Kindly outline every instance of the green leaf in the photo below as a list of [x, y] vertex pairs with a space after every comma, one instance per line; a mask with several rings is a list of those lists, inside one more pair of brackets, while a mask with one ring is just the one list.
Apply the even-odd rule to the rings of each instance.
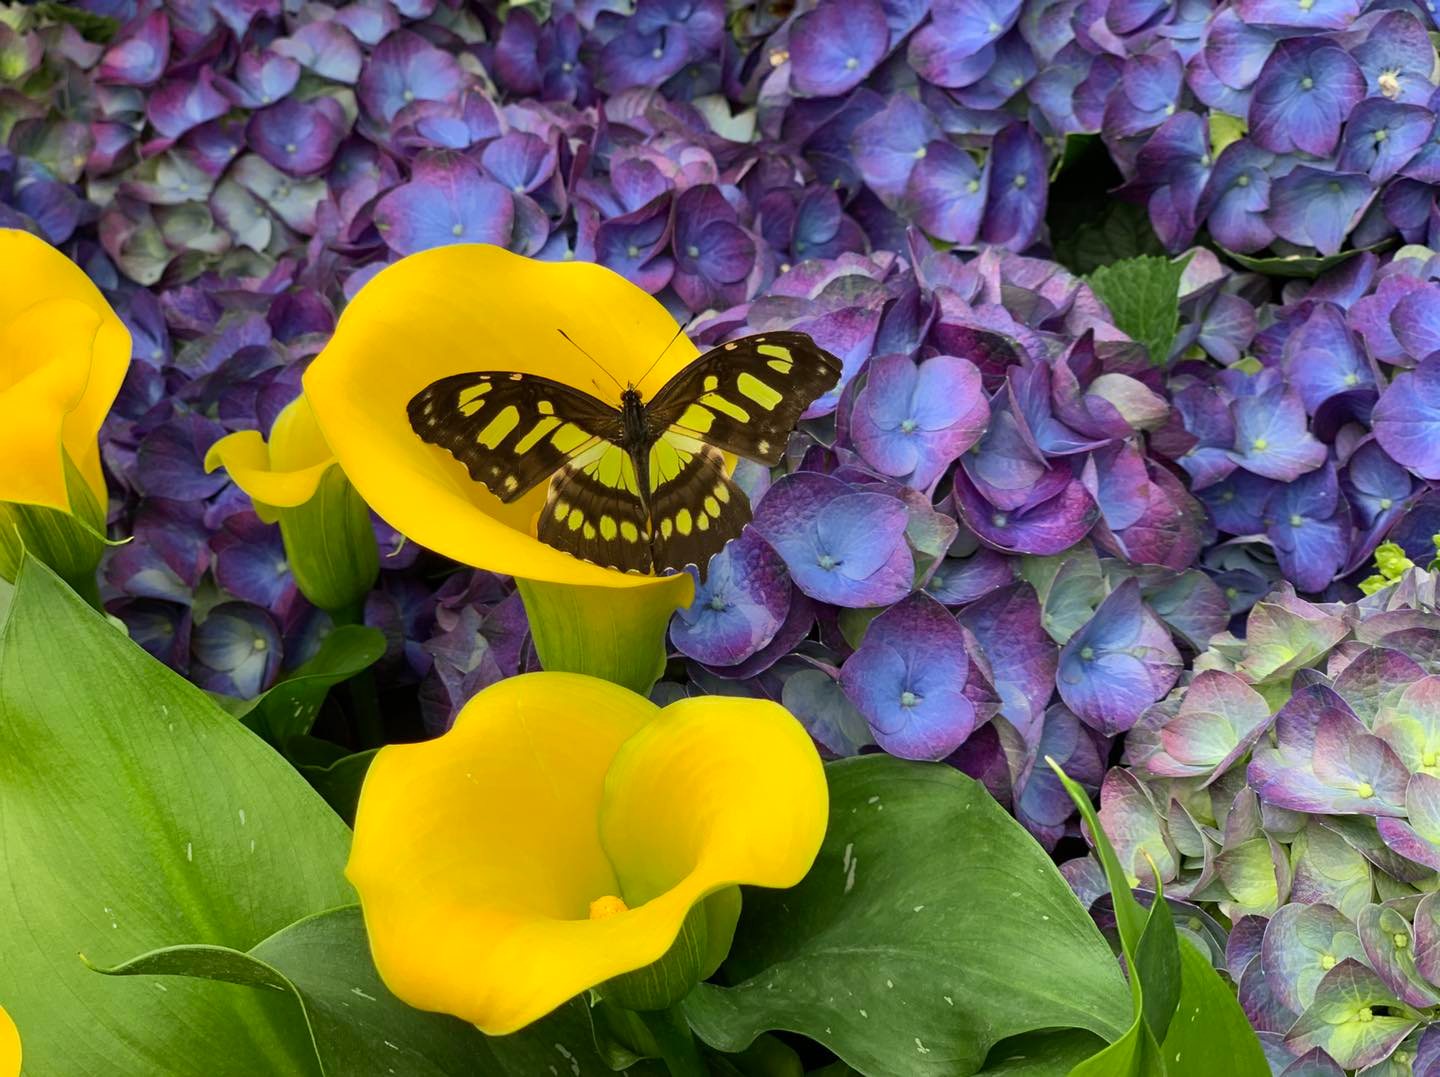
[[297, 761], [292, 751], [292, 759], [297, 769], [313, 787], [347, 823], [352, 825], [360, 791], [369, 767], [378, 749], [369, 749], [365, 751], [343, 755], [327, 763], [302, 763]]
[[0, 997], [22, 1032], [28, 1076], [94, 1073], [172, 1077], [314, 1072], [296, 1046], [296, 1021], [276, 992], [238, 992], [208, 983], [109, 982], [87, 970], [77, 953], [102, 964], [184, 940], [245, 950], [301, 917], [355, 900], [342, 874], [350, 834], [333, 812], [279, 756], [200, 692], [133, 644], [36, 561], [24, 561], [0, 638], [0, 871], [7, 881], [0, 894]]
[[44, 0], [34, 6], [33, 11], [37, 17], [73, 25], [85, 39], [105, 44], [112, 40], [120, 24], [117, 19], [87, 11], [72, 4], [53, 0]]
[[234, 711], [244, 724], [274, 744], [284, 748], [290, 738], [308, 733], [331, 687], [355, 676], [374, 664], [385, 653], [384, 635], [376, 629], [355, 625], [339, 626], [324, 637], [315, 655], [265, 693]]
[[1228, 114], [1212, 109], [1209, 114], [1208, 128], [1210, 144], [1210, 156], [1213, 161], [1227, 146], [1243, 137], [1247, 130], [1247, 124], [1244, 118]]
[[1028, 1033], [1002, 1041], [992, 1049], [981, 1072], [982, 1077], [1047, 1077], [1066, 1072], [1074, 1065], [1088, 1058], [1105, 1047], [1104, 1042], [1090, 1032], [1078, 1029], [1065, 1029]]
[[1181, 981], [1180, 997], [1160, 1052], [1168, 1077], [1210, 1077], [1214, 1072], [1214, 1059], [1227, 1059], [1227, 1072], [1237, 1077], [1268, 1077], [1270, 1070], [1262, 1047], [1238, 1001], [1234, 988], [1221, 979], [1206, 956], [1183, 936], [1179, 944]]
[[[1107, 875], [1127, 966], [1136, 971], [1130, 982], [1136, 1005], [1136, 1019], [1124, 1037], [1071, 1070], [1070, 1077], [1210, 1077], [1215, 1058], [1226, 1058], [1230, 1077], [1267, 1077], [1270, 1071], [1259, 1042], [1238, 1003], [1233, 988], [1227, 985], [1195, 947], [1176, 933], [1169, 908], [1161, 893], [1156, 895], [1146, 915], [1136, 900], [1087, 794], [1046, 757], [1090, 828], [1096, 853]], [[1144, 915], [1143, 928], [1136, 920]]]
[[483, 1073], [497, 1077], [530, 1077], [556, 1067], [558, 1073], [608, 1075], [611, 1071], [595, 1051], [584, 1000], [573, 1000], [555, 1014], [513, 1036], [491, 1039], [457, 1018], [410, 1008], [387, 990], [372, 964], [363, 919], [357, 905], [320, 913], [286, 927], [246, 952], [219, 946], [174, 946], [147, 952], [113, 968], [95, 970], [111, 976], [143, 977], [152, 983], [164, 983], [160, 978], [189, 977], [287, 994], [303, 1023], [320, 1072], [329, 1077], [446, 1077]]
[[1147, 348], [1152, 365], [1160, 366], [1168, 362], [1170, 349], [1178, 328], [1179, 289], [1187, 258], [1173, 259], [1161, 256], [1140, 256], [1097, 268], [1088, 277], [1089, 284], [1110, 311], [1117, 326], [1134, 340]]
[[791, 891], [748, 890], [734, 948], [723, 970], [729, 987], [702, 984], [683, 1004], [693, 1027], [711, 1046], [740, 1051], [764, 1031], [787, 1030], [814, 1038], [860, 1072], [898, 1077], [979, 1072], [991, 1047], [1002, 1039], [1042, 1028], [1080, 1027], [1106, 1038], [1118, 1037], [1130, 1020], [1129, 991], [1108, 947], [1043, 850], [976, 782], [945, 766], [908, 762], [876, 754], [828, 764], [831, 816], [822, 850], [807, 877]]
[[[1082, 215], [1079, 219], [1063, 221], [1057, 226], [1054, 244], [1057, 260], [1073, 272], [1081, 274], [1091, 273], [1100, 267], [1142, 255], [1164, 255], [1164, 247], [1152, 228], [1145, 207], [1107, 197], [1095, 205], [1080, 204], [1064, 215], [1074, 218], [1076, 209]], [[1076, 171], [1083, 170], [1078, 163]], [[1071, 143], [1067, 139], [1067, 152]]]
[[1271, 277], [1313, 279], [1358, 255], [1367, 252], [1376, 252], [1386, 249], [1392, 244], [1388, 239], [1372, 246], [1347, 250], [1326, 256], [1312, 256], [1297, 254], [1268, 256], [1260, 257], [1242, 254], [1219, 248], [1225, 256], [1245, 268]]

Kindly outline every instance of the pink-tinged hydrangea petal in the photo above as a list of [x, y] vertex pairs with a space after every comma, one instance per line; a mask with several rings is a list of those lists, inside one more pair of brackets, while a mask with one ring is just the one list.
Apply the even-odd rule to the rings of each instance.
[[1175, 113], [1180, 104], [1184, 81], [1183, 61], [1176, 53], [1167, 51], [1130, 57], [1124, 63], [1118, 92], [1111, 95], [1106, 107], [1102, 128], [1107, 134], [1124, 138], [1144, 134], [1157, 128]]
[[1334, 690], [1317, 685], [1297, 691], [1275, 717], [1276, 744], [1259, 743], [1248, 767], [1248, 781], [1265, 803], [1292, 810], [1317, 813], [1404, 816], [1404, 792], [1409, 776], [1403, 763], [1384, 740], [1370, 734]]
[[1372, 416], [1375, 437], [1390, 456], [1423, 478], [1440, 480], [1440, 355], [1424, 360], [1413, 370], [1398, 373], [1376, 403]]
[[346, 134], [348, 125], [343, 109], [333, 97], [321, 96], [306, 102], [291, 98], [253, 114], [246, 128], [247, 137], [252, 147], [264, 158], [282, 171], [297, 176], [314, 175], [329, 165]]
[[[1295, 1023], [1297, 1015], [1283, 1004], [1275, 994], [1263, 970], [1263, 962], [1257, 957], [1252, 959], [1242, 972], [1237, 985], [1238, 998], [1245, 1013], [1252, 1025], [1262, 1037], [1269, 1035], [1279, 1044], [1281, 1036]], [[1277, 1050], [1287, 1061], [1295, 1056], [1281, 1045]]]
[[1291, 332], [1284, 345], [1285, 367], [1289, 383], [1300, 395], [1311, 414], [1328, 398], [1340, 393], [1374, 386], [1373, 372], [1346, 321], [1344, 312], [1332, 304], [1317, 304], [1308, 318]]
[[1272, 916], [1264, 932], [1261, 957], [1267, 981], [1276, 998], [1291, 1011], [1302, 1014], [1314, 1000], [1315, 992], [1328, 968], [1348, 958], [1364, 961], [1364, 951], [1352, 920], [1330, 905], [1292, 903], [1283, 906]]
[[811, 597], [834, 605], [857, 607], [891, 604], [910, 592], [914, 570], [912, 556], [903, 538], [908, 517], [903, 501], [885, 494], [855, 491], [839, 479], [816, 473], [802, 472], [785, 476], [771, 487], [757, 508], [752, 526], [780, 554], [798, 587]]
[[1234, 405], [1236, 436], [1231, 458], [1243, 468], [1255, 474], [1282, 481], [1290, 481], [1321, 466], [1327, 457], [1325, 447], [1309, 432], [1303, 400], [1298, 394], [1278, 385], [1260, 394], [1241, 398]]
[[815, 8], [799, 16], [791, 26], [789, 37], [791, 86], [802, 96], [834, 97], [853, 89], [871, 73], [886, 53], [890, 34], [884, 10], [875, 0], [822, 0]]
[[[1396, 695], [1395, 686], [1387, 694], [1387, 699], [1376, 708], [1372, 726], [1373, 732], [1391, 747], [1404, 765], [1412, 772], [1440, 773], [1440, 676], [1420, 676]], [[1394, 662], [1395, 673], [1403, 673], [1407, 668], [1404, 663]]]
[[1041, 607], [1034, 588], [1027, 583], [1017, 583], [991, 592], [966, 607], [960, 614], [960, 622], [975, 635], [994, 674], [994, 685], [1001, 698], [1001, 712], [1027, 741], [1038, 741], [1041, 719], [1053, 693], [1059, 652], [1043, 627]]
[[1142, 486], [1144, 501], [1140, 514], [1125, 527], [1113, 531], [1102, 519], [1093, 536], [1100, 545], [1135, 564], [1156, 565], [1179, 571], [1193, 564], [1213, 533], [1204, 506], [1189, 493], [1179, 479], [1153, 461], [1146, 462], [1146, 480]]
[[1373, 293], [1363, 297], [1352, 304], [1347, 313], [1347, 320], [1351, 328], [1361, 335], [1371, 356], [1380, 362], [1409, 366], [1414, 363], [1396, 337], [1391, 324], [1391, 314], [1401, 300], [1411, 292], [1431, 287], [1425, 282], [1412, 276], [1393, 275], [1380, 280]]
[[836, 387], [820, 397], [808, 408], [803, 417], [808, 419], [826, 416], [834, 412], [840, 395], [869, 356], [873, 354], [875, 337], [878, 331], [881, 311], [876, 307], [844, 307], [838, 310], [801, 320], [791, 327], [811, 336], [815, 343], [842, 361], [842, 378]]
[[1270, 709], [1261, 695], [1234, 674], [1219, 670], [1204, 670], [1188, 685], [1176, 717], [1167, 722], [1160, 733], [1162, 752], [1147, 760], [1147, 767], [1154, 773], [1171, 777], [1205, 777], [1207, 785], [1226, 771], [1249, 750], [1269, 725]]
[[528, 132], [513, 131], [487, 144], [481, 154], [481, 164], [491, 177], [518, 194], [531, 194], [554, 175], [557, 164], [557, 145]]
[[337, 20], [320, 20], [308, 24], [289, 37], [276, 41], [272, 47], [277, 54], [290, 58], [318, 76], [334, 82], [352, 85], [361, 77], [363, 58], [360, 47], [353, 34]]
[[1204, 220], [1216, 240], [1226, 248], [1241, 253], [1251, 252], [1268, 246], [1276, 236], [1264, 218], [1270, 205], [1271, 179], [1268, 169], [1274, 160], [1273, 155], [1245, 138], [1226, 147], [1219, 155], [1196, 209], [1197, 220]]
[[1182, 662], [1166, 627], [1141, 599], [1139, 581], [1131, 578], [1120, 585], [1101, 603], [1088, 623], [1072, 636], [1061, 651], [1056, 682], [1062, 699], [1081, 720], [1108, 737], [1132, 727], [1146, 708], [1165, 695], [1178, 679]]
[[642, 208], [605, 221], [598, 226], [594, 237], [595, 261], [617, 272], [653, 294], [668, 285], [674, 274], [675, 260], [662, 252], [669, 246], [672, 224], [671, 203], [668, 195], [657, 199]]
[[852, 436], [862, 455], [882, 473], [899, 478], [912, 488], [927, 490], [959, 455], [976, 442], [990, 417], [978, 370], [967, 361], [948, 356], [935, 356], [918, 365], [905, 356], [880, 356], [869, 361], [867, 382], [856, 397], [852, 417]]
[[213, 72], [208, 68], [202, 68], [192, 81], [187, 79], [174, 79], [163, 84], [148, 96], [147, 113], [151, 123], [160, 134], [169, 139], [177, 139], [191, 129], [225, 114], [230, 106], [226, 96], [216, 87]]
[[733, 666], [750, 658], [771, 641], [787, 617], [791, 603], [792, 588], [781, 558], [749, 529], [711, 558], [706, 579], [697, 585], [691, 606], [677, 611], [670, 628], [671, 641], [681, 653], [711, 666]]
[[757, 250], [754, 238], [739, 225], [735, 212], [718, 187], [708, 184], [685, 189], [676, 201], [674, 231], [675, 273], [671, 284], [690, 309], [701, 310], [732, 305], [746, 298], [746, 281], [755, 265]]
[[[1361, 909], [1356, 920], [1356, 926], [1370, 966], [1399, 999], [1411, 1006], [1426, 1007], [1440, 1003], [1440, 997], [1433, 988], [1425, 984], [1416, 967], [1414, 941], [1410, 922], [1395, 908], [1370, 904]], [[1431, 779], [1439, 786], [1440, 780]]]
[[1047, 555], [1060, 553], [1085, 537], [1099, 518], [1098, 507], [1079, 479], [1071, 479], [1056, 493], [1047, 500], [1015, 510], [1000, 510], [986, 500], [961, 468], [955, 474], [956, 503], [964, 521], [983, 542], [1002, 552]]
[[[1425, 676], [1425, 671], [1415, 660], [1402, 652], [1388, 647], [1371, 647], [1355, 657], [1335, 679], [1334, 688], [1363, 722], [1373, 730], [1377, 716], [1383, 711], [1392, 710], [1410, 686]], [[1392, 747], [1396, 747], [1402, 759], [1412, 770], [1416, 768], [1396, 741], [1391, 741]], [[1440, 725], [1434, 731], [1440, 735]]]
[[161, 9], [127, 25], [101, 58], [96, 74], [101, 81], [132, 86], [149, 86], [159, 81], [167, 66], [170, 54], [170, 24], [165, 12]]
[[[1017, 509], [1040, 497], [1052, 496], [1070, 478], [1059, 462], [1052, 468], [1021, 419], [1017, 409], [1005, 406], [1005, 398], [998, 395], [994, 402], [990, 423], [981, 439], [963, 461], [963, 469], [976, 488], [988, 502], [1004, 510]], [[1053, 452], [1055, 447], [1053, 438], [1042, 447]], [[1049, 433], [1042, 426], [1041, 435]], [[1013, 389], [1011, 396], [1020, 396]]]
[[357, 94], [366, 111], [378, 121], [388, 124], [403, 108], [415, 101], [446, 101], [458, 99], [466, 84], [464, 72], [450, 54], [435, 47], [413, 32], [402, 30], [391, 34], [375, 49], [357, 82]]
[[1278, 154], [1300, 151], [1326, 158], [1336, 149], [1343, 121], [1366, 94], [1365, 78], [1358, 65], [1346, 52], [1322, 38], [1301, 37], [1282, 41], [1270, 56], [1256, 81], [1249, 114], [1250, 137], [1260, 146]]
[[917, 593], [890, 608], [870, 623], [862, 644], [841, 670], [841, 683], [847, 695], [866, 718], [876, 742], [887, 751], [907, 759], [943, 760], [964, 742], [978, 722], [974, 706], [963, 693], [970, 668], [962, 629], [951, 614], [931, 597]]
[[918, 76], [937, 86], [955, 88], [972, 85], [985, 75], [994, 64], [996, 49], [988, 42], [975, 48], [946, 34], [937, 23], [932, 22], [919, 30], [910, 40], [907, 51], [908, 63]]
[[[1132, 431], [1113, 404], [1096, 393], [1083, 393], [1067, 361], [1053, 367], [1038, 363], [1011, 371], [1007, 390], [1013, 407], [1008, 414], [1018, 426], [1014, 434], [1045, 457], [1074, 454], [1098, 448], [1114, 437], [1126, 437]], [[1091, 434], [1080, 433], [1082, 428]]]
[[386, 194], [375, 206], [374, 217], [387, 246], [397, 254], [406, 255], [434, 247], [458, 243], [485, 243], [508, 246], [514, 219], [514, 209], [510, 192], [485, 176], [466, 158], [442, 154], [418, 162], [411, 180]]
[[1270, 210], [1265, 219], [1278, 236], [1298, 245], [1314, 247], [1324, 255], [1336, 254], [1343, 245], [1346, 237], [1368, 207], [1376, 189], [1366, 175], [1299, 166], [1273, 182], [1270, 194]]
[[1440, 778], [1424, 772], [1412, 773], [1406, 792], [1406, 820], [1387, 818], [1377, 820], [1378, 833], [1388, 848], [1406, 859], [1435, 871], [1440, 871]]
[[1114, 848], [1122, 868], [1137, 885], [1150, 889], [1175, 879], [1179, 865], [1179, 856], [1166, 831], [1165, 820], [1149, 788], [1131, 773], [1119, 768], [1112, 768], [1105, 776], [1100, 793], [1101, 806], [1098, 815], [1102, 828]]

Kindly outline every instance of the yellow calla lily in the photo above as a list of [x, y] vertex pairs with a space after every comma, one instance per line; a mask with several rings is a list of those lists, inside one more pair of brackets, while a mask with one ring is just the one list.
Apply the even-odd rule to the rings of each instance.
[[204, 465], [209, 472], [223, 466], [232, 479], [251, 499], [257, 514], [267, 522], [274, 523], [278, 519], [277, 508], [291, 508], [301, 506], [313, 498], [326, 471], [337, 462], [317, 423], [309, 400], [303, 394], [283, 409], [276, 418], [268, 442], [258, 431], [243, 431], [230, 434], [216, 441], [207, 454]]
[[17, 1077], [21, 1074], [22, 1046], [18, 1030], [14, 1022], [4, 1008], [0, 1005], [0, 1077]]
[[66, 455], [102, 511], [108, 499], [98, 449], [98, 431], [123, 381], [132, 353], [128, 330], [84, 272], [67, 257], [37, 237], [18, 230], [0, 228], [0, 460], [0, 501], [71, 512], [72, 496], [66, 481]]
[[208, 472], [223, 466], [238, 486], [250, 497], [257, 515], [268, 523], [279, 523], [289, 565], [301, 592], [318, 607], [353, 618], [378, 574], [378, 553], [367, 507], [346, 477], [317, 424], [309, 399], [303, 394], [280, 411], [273, 424], [268, 442], [256, 431], [235, 432], [220, 439], [210, 448], [204, 464]]
[[394, 528], [424, 546], [466, 564], [535, 581], [610, 588], [657, 586], [675, 591], [674, 605], [688, 603], [692, 587], [687, 574], [658, 578], [620, 572], [582, 561], [535, 538], [535, 519], [546, 498], [546, 483], [508, 506], [471, 479], [464, 466], [443, 449], [422, 442], [411, 427], [405, 406], [416, 393], [441, 377], [477, 370], [507, 370], [540, 375], [581, 389], [618, 407], [620, 385], [634, 382], [646, 399], [699, 353], [658, 301], [611, 270], [591, 263], [551, 263], [532, 260], [489, 245], [454, 245], [416, 253], [381, 271], [360, 290], [341, 316], [334, 337], [305, 373], [305, 386], [330, 445], [365, 500]]
[[581, 992], [658, 961], [671, 948], [697, 905], [706, 921], [706, 949], [698, 974], [708, 976], [727, 952], [738, 912], [737, 884], [786, 887], [799, 883], [817, 855], [827, 823], [828, 797], [822, 765], [808, 734], [786, 710], [768, 701], [715, 697], [685, 699], [661, 709], [640, 695], [596, 678], [564, 673], [536, 673], [503, 680], [470, 700], [447, 735], [425, 743], [387, 746], [376, 755], [362, 789], [347, 875], [359, 893], [376, 965], [388, 988], [414, 1007], [457, 1015], [495, 1036], [517, 1031]]

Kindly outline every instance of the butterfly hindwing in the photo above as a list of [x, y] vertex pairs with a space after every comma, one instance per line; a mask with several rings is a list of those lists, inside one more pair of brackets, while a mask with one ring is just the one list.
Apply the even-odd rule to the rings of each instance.
[[547, 500], [539, 518], [536, 535], [541, 541], [592, 562], [624, 571], [650, 572], [652, 564], [649, 520], [633, 461], [625, 450], [611, 442], [599, 442], [562, 466], [552, 482]]
[[608, 441], [620, 438], [623, 426], [621, 413], [606, 403], [564, 384], [543, 377], [511, 372], [474, 372], [446, 377], [430, 384], [411, 399], [407, 408], [412, 427], [424, 441], [444, 448], [466, 466], [473, 480], [481, 483], [504, 502], [514, 501], [601, 439]]
[[843, 369], [839, 360], [819, 347], [803, 332], [775, 331], [730, 341], [701, 355], [667, 382], [647, 405], [647, 418], [650, 431], [657, 436], [671, 428], [716, 448], [774, 466], [781, 458], [791, 431], [808, 405], [836, 385]]
[[696, 439], [670, 432], [661, 436], [649, 451], [648, 495], [654, 563], [657, 569], [680, 569], [693, 564], [700, 570], [702, 579], [711, 556], [739, 535], [752, 516], [748, 498], [726, 475], [724, 456], [719, 450]]

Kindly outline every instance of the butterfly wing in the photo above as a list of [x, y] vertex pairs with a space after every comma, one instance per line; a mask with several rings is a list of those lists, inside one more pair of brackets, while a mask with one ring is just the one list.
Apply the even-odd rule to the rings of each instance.
[[513, 502], [575, 457], [621, 437], [623, 426], [622, 412], [595, 398], [552, 379], [514, 372], [474, 372], [444, 377], [418, 392], [407, 405], [411, 426], [424, 441], [446, 449], [467, 468], [472, 479], [484, 485], [503, 502]]
[[778, 330], [730, 341], [701, 355], [666, 383], [647, 405], [647, 426], [658, 439], [667, 429], [725, 451], [773, 466], [779, 462], [791, 431], [808, 405], [837, 384], [843, 368], [839, 359], [817, 346], [807, 334]]
[[653, 562], [650, 519], [642, 488], [642, 481], [632, 457], [618, 445], [608, 441], [598, 441], [559, 468], [537, 526], [537, 537], [542, 541], [591, 562], [623, 571], [651, 572]]
[[651, 549], [655, 569], [682, 569], [688, 565], [696, 565], [703, 581], [710, 557], [738, 535], [752, 516], [748, 497], [727, 477], [723, 453], [700, 440], [671, 431], [662, 435], [648, 450], [648, 504], [651, 526]]

